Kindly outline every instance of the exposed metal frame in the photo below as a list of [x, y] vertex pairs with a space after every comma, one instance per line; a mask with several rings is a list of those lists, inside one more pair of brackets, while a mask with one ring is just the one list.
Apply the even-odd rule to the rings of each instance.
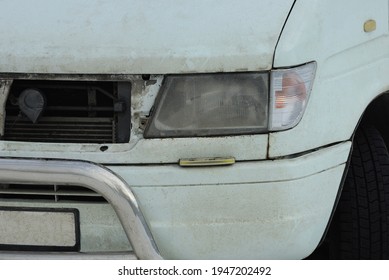
[[[137, 200], [129, 185], [117, 175], [110, 170], [101, 165], [84, 161], [60, 160], [30, 159], [8, 158], [0, 158], [0, 182], [12, 184], [28, 184], [26, 185], [41, 184], [80, 185], [99, 193], [110, 203], [117, 215], [132, 247], [136, 258], [141, 259], [162, 259], [150, 230], [139, 207]], [[62, 257], [66, 259], [66, 254]], [[51, 257], [48, 253], [47, 257]]]

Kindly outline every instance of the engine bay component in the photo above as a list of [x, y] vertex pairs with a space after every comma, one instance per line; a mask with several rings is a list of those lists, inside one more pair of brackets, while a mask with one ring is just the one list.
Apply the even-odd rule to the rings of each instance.
[[30, 89], [25, 89], [20, 95], [18, 99], [18, 104], [21, 111], [35, 124], [45, 108], [46, 103], [46, 99], [44, 95], [41, 91], [37, 89], [29, 88]]
[[94, 143], [98, 144], [113, 143], [127, 143], [130, 137], [131, 115], [130, 105], [131, 97], [131, 82], [68, 81], [56, 80], [15, 80], [12, 85], [6, 105], [4, 140], [34, 142], [75, 143]]

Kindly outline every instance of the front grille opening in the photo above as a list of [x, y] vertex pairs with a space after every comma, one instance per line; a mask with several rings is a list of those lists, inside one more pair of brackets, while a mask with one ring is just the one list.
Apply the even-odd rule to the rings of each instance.
[[6, 112], [4, 140], [35, 142], [74, 143], [124, 143], [129, 141], [130, 129], [130, 98], [131, 84], [126, 82], [58, 81], [28, 80], [15, 80], [12, 85], [6, 104]]
[[77, 202], [96, 203], [107, 202], [103, 196], [96, 192], [87, 188], [80, 186], [51, 185], [38, 185], [16, 184], [0, 184], [0, 199], [7, 200], [23, 200], [34, 201], [57, 202]]

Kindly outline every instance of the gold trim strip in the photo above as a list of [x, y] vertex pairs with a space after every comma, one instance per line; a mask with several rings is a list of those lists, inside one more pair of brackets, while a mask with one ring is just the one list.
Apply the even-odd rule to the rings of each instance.
[[204, 158], [184, 159], [180, 159], [179, 161], [179, 165], [183, 167], [192, 167], [211, 166], [218, 166], [233, 165], [235, 162], [235, 158], [232, 157], [228, 158], [223, 158], [217, 157], [219, 158]]

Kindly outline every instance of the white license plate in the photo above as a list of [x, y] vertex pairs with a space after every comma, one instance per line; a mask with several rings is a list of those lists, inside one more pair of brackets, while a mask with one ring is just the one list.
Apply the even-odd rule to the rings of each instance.
[[29, 249], [34, 250], [38, 249], [45, 250], [76, 250], [79, 246], [79, 229], [78, 212], [73, 209], [66, 210], [40, 209], [34, 209], [0, 208], [0, 248], [13, 249]]

